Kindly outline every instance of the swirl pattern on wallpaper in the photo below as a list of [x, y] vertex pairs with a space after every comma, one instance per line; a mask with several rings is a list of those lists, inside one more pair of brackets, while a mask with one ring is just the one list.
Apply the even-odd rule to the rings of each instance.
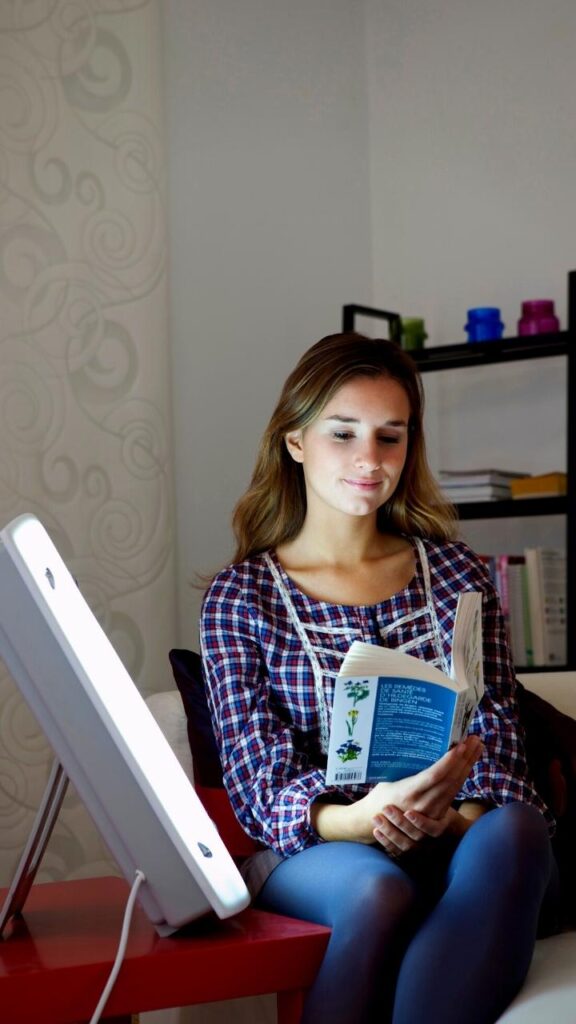
[[[174, 603], [172, 485], [170, 460], [164, 166], [162, 138], [161, 41], [158, 0], [3, 0], [0, 9], [0, 296], [0, 526], [24, 511], [35, 513], [46, 526], [105, 631], [144, 694], [164, 687], [168, 678], [166, 653], [173, 641]], [[52, 754], [38, 726], [3, 665], [0, 674], [0, 883], [6, 885], [45, 785]], [[41, 869], [44, 878], [62, 878], [111, 870], [110, 858], [74, 792], [69, 793]]]

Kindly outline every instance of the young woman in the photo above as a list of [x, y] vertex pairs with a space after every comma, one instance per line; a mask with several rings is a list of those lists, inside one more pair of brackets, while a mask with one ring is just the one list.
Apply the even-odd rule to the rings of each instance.
[[[228, 792], [240, 823], [263, 847], [243, 866], [246, 880], [259, 906], [331, 926], [332, 934], [322, 968], [306, 1001], [305, 1024], [493, 1024], [520, 988], [531, 960], [542, 906], [554, 898], [556, 876], [549, 836], [555, 825], [528, 778], [516, 708], [514, 674], [496, 593], [481, 560], [464, 544], [451, 539], [456, 523], [427, 466], [423, 433], [423, 395], [415, 364], [395, 343], [343, 333], [325, 338], [304, 354], [285, 385], [261, 445], [251, 485], [234, 512], [237, 551], [232, 565], [215, 576], [202, 606], [201, 639], [207, 686]], [[402, 781], [366, 786], [328, 786], [324, 778], [334, 678], [354, 638], [399, 649], [448, 670], [457, 597], [464, 589], [482, 592], [485, 693], [466, 739], [430, 768]]]

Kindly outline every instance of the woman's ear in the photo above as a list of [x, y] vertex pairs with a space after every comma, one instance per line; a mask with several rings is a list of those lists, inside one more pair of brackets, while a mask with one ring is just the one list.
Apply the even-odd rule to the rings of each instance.
[[303, 463], [302, 432], [301, 428], [290, 432], [284, 438], [287, 449], [292, 458], [299, 463]]

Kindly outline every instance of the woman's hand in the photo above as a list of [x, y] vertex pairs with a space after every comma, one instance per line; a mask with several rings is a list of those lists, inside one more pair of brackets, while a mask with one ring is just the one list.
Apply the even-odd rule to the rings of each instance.
[[404, 811], [415, 810], [431, 818], [439, 819], [444, 815], [467, 778], [474, 764], [481, 755], [483, 748], [481, 740], [476, 735], [470, 735], [458, 745], [452, 748], [434, 764], [413, 776], [391, 783], [378, 783], [364, 800], [373, 807], [379, 803], [381, 808], [384, 804], [392, 804]]
[[445, 833], [461, 838], [477, 819], [489, 809], [487, 805], [477, 801], [464, 801], [457, 810], [452, 807], [439, 819], [429, 817], [415, 810], [404, 812], [393, 806], [385, 807], [373, 820], [374, 829], [373, 834], [375, 840], [380, 843], [391, 857], [395, 858], [408, 851], [415, 848], [417, 844], [427, 837], [436, 838]]
[[[479, 737], [471, 735], [448, 752], [430, 767], [413, 776], [394, 782], [379, 783], [364, 797], [350, 805], [344, 806], [318, 802], [312, 805], [311, 814], [312, 823], [319, 835], [327, 841], [347, 839], [369, 844], [381, 840], [376, 833], [383, 826], [382, 815], [389, 824], [384, 826], [387, 833], [389, 826], [402, 833], [413, 845], [426, 835], [439, 834], [455, 823], [451, 805], [481, 754], [483, 747]], [[393, 819], [398, 811], [402, 816], [402, 820], [390, 820], [385, 811], [392, 809]], [[398, 836], [402, 845], [406, 841]], [[384, 844], [389, 840], [386, 834]], [[395, 844], [390, 842], [391, 849]]]
[[454, 808], [450, 807], [440, 819], [432, 818], [415, 811], [404, 812], [397, 807], [391, 805], [384, 808], [373, 820], [373, 837], [393, 859], [413, 849], [425, 838], [437, 838], [446, 832], [461, 836], [471, 823], [464, 820]]

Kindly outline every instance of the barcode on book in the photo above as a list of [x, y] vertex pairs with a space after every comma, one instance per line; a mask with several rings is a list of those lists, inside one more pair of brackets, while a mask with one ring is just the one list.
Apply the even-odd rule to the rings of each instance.
[[362, 781], [363, 773], [359, 771], [349, 771], [340, 771], [335, 773], [335, 782], [349, 782]]

